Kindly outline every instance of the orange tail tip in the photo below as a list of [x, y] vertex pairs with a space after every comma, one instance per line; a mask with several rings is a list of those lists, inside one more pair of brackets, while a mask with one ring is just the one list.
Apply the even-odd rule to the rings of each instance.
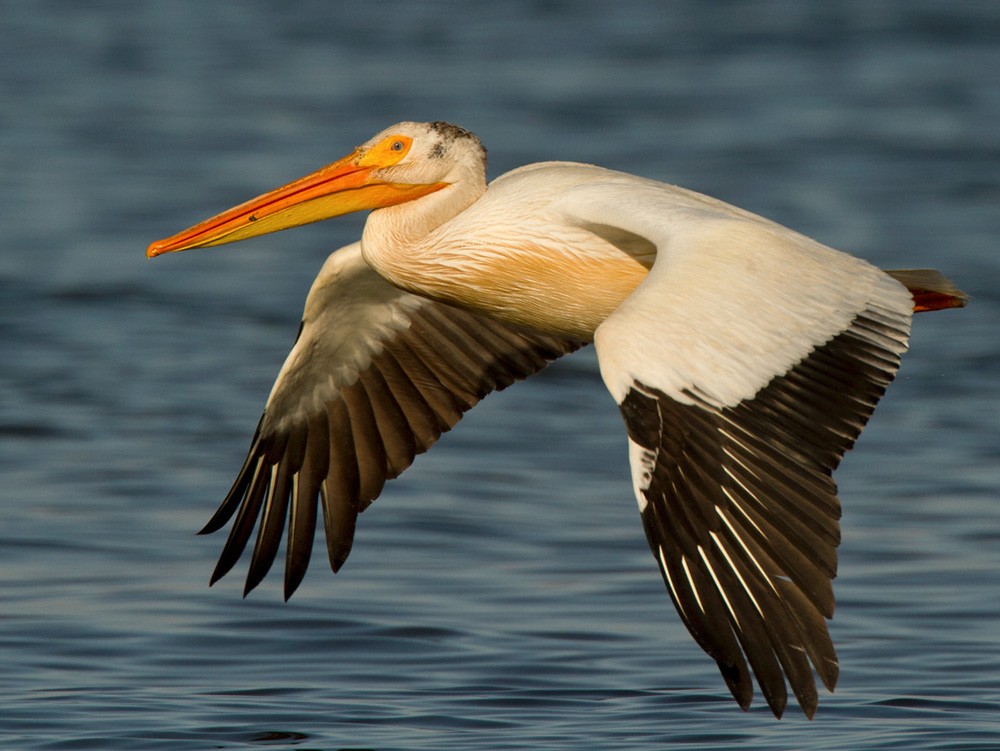
[[905, 270], [885, 270], [886, 273], [904, 285], [912, 295], [914, 302], [914, 312], [920, 312], [963, 307], [968, 303], [969, 296], [938, 271], [931, 269], [907, 269]]

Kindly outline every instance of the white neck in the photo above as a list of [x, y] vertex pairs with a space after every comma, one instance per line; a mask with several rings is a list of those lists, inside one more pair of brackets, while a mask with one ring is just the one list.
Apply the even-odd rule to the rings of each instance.
[[412, 201], [376, 210], [371, 213], [364, 228], [362, 239], [362, 253], [366, 262], [383, 277], [402, 288], [425, 294], [431, 292], [420, 280], [436, 276], [432, 266], [433, 259], [428, 255], [422, 255], [421, 251], [431, 250], [433, 245], [432, 237], [436, 231], [475, 202], [486, 190], [485, 175], [466, 175], [440, 190]]

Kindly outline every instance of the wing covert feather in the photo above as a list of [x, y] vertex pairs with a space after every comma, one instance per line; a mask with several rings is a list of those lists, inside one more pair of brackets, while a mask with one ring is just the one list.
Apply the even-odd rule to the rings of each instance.
[[590, 221], [602, 221], [642, 235], [661, 249], [648, 276], [597, 331], [595, 341], [603, 378], [621, 408], [627, 429], [634, 487], [647, 539], [671, 597], [686, 627], [718, 666], [735, 699], [746, 710], [752, 698], [754, 677], [775, 716], [784, 713], [789, 686], [806, 715], [813, 716], [818, 700], [813, 672], [832, 691], [839, 669], [825, 621], [833, 615], [840, 507], [832, 472], [854, 442], [891, 379], [906, 348], [913, 303], [904, 287], [876, 268], [753, 215], [705, 204], [687, 206], [664, 222], [642, 201], [641, 194], [613, 218], [582, 199], [575, 206]]
[[231, 490], [202, 532], [219, 530], [233, 515], [237, 517], [211, 581], [216, 581], [231, 569], [245, 548], [256, 523], [258, 530], [245, 589], [248, 593], [263, 579], [275, 558], [287, 522], [285, 597], [289, 597], [300, 583], [308, 565], [317, 519], [316, 507], [321, 504], [331, 568], [337, 572], [350, 552], [358, 513], [378, 496], [386, 480], [396, 477], [487, 394], [533, 374], [558, 357], [579, 348], [584, 343], [514, 329], [471, 312], [406, 293], [384, 281], [364, 263], [357, 243], [332, 254], [307, 297], [300, 334], [271, 392], [245, 462]]

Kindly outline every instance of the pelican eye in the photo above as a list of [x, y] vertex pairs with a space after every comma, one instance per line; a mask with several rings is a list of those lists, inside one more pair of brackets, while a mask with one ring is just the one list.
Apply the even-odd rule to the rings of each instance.
[[391, 150], [397, 152], [403, 151], [405, 144], [401, 140], [393, 141], [390, 147]]

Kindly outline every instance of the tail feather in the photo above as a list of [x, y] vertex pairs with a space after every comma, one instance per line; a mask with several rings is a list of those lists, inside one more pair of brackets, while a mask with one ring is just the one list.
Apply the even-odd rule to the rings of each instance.
[[885, 273], [902, 283], [912, 295], [914, 302], [914, 312], [919, 312], [964, 307], [968, 302], [969, 296], [938, 271], [931, 269], [905, 269], [903, 270], [885, 270]]

